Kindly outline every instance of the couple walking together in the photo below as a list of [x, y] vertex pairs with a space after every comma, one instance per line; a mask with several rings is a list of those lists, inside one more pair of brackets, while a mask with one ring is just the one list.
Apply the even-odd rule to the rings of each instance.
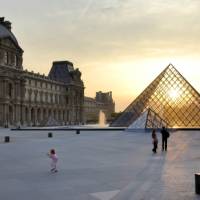
[[[165, 151], [163, 150], [167, 151], [167, 139], [168, 139], [170, 135], [166, 128], [164, 127], [162, 127], [161, 132], [160, 130], [162, 137], [162, 151]], [[154, 128], [152, 131], [152, 138], [153, 148], [152, 150], [155, 154], [157, 151], [158, 143], [157, 134], [156, 136], [156, 131]]]

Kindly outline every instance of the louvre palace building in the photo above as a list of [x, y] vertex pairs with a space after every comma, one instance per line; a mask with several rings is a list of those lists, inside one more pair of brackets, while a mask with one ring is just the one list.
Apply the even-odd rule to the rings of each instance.
[[72, 62], [67, 61], [60, 61], [54, 62], [48, 76], [42, 75], [38, 73], [30, 72], [23, 69], [23, 50], [19, 45], [17, 39], [11, 31], [11, 23], [2, 17], [0, 20], [0, 126], [6, 127], [15, 126], [35, 126], [58, 125], [78, 124], [83, 123], [84, 90], [84, 86], [79, 69], [75, 69]]

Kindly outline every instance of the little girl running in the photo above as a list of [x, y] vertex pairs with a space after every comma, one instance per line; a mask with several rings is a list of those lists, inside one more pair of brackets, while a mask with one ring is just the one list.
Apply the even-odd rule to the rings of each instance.
[[51, 149], [49, 153], [46, 155], [50, 156], [48, 157], [51, 158], [52, 162], [51, 163], [51, 172], [57, 172], [57, 167], [56, 166], [58, 159], [58, 158], [55, 152], [55, 149]]

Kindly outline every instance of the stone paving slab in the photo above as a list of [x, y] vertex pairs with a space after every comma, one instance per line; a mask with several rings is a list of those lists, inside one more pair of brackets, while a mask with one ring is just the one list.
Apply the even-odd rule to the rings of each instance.
[[[0, 129], [0, 141], [6, 134], [12, 138], [10, 143], [0, 142], [0, 199], [5, 200], [51, 200], [55, 199], [62, 200], [180, 200], [198, 200], [200, 197], [195, 194], [194, 175], [196, 172], [200, 172], [200, 131], [178, 131], [170, 135], [168, 152], [161, 152], [161, 139], [159, 133], [159, 147], [157, 155], [153, 155], [151, 151], [152, 147], [150, 133], [136, 133], [113, 131], [105, 132], [84, 132], [78, 135], [73, 132], [53, 132], [53, 138], [47, 138], [48, 131], [36, 132], [37, 131], [19, 132], [12, 132], [7, 129]], [[46, 154], [50, 148], [55, 148], [59, 157], [58, 169], [58, 173], [52, 174], [49, 172], [50, 166], [50, 161]]]

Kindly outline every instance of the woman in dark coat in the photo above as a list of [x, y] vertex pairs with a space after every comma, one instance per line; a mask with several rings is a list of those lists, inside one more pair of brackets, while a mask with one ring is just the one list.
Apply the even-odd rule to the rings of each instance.
[[167, 151], [167, 139], [168, 139], [170, 135], [166, 128], [164, 127], [163, 126], [161, 130], [162, 138], [162, 151], [165, 151], [163, 150]]

